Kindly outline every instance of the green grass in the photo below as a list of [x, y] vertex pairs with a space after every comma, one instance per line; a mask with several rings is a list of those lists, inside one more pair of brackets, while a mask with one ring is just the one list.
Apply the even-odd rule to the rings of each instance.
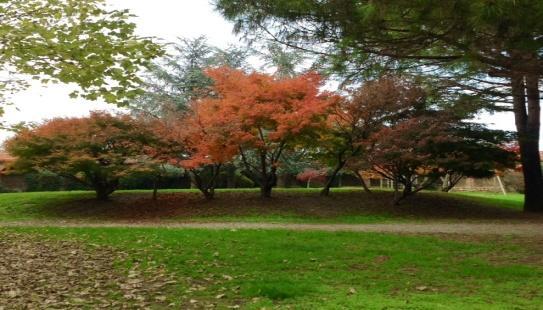
[[[522, 208], [523, 195], [517, 194], [505, 195], [486, 193], [462, 193], [446, 194], [429, 192], [418, 195], [409, 200], [400, 208], [390, 207], [390, 193], [378, 191], [371, 195], [363, 194], [360, 189], [349, 188], [333, 189], [332, 197], [319, 197], [317, 189], [277, 189], [274, 193], [274, 198], [270, 200], [260, 200], [256, 189], [218, 190], [216, 202], [204, 202], [196, 190], [164, 190], [160, 192], [161, 198], [176, 192], [176, 201], [169, 201], [167, 197], [157, 203], [150, 203], [150, 191], [120, 191], [114, 194], [112, 203], [106, 204], [93, 201], [93, 193], [79, 191], [67, 192], [15, 193], [0, 194], [0, 221], [51, 220], [74, 220], [95, 221], [125, 219], [133, 220], [144, 219], [175, 221], [220, 221], [330, 223], [367, 223], [417, 221], [430, 219], [447, 220], [470, 219], [469, 211], [482, 209], [486, 212], [477, 213], [476, 220], [513, 218], [519, 215]], [[182, 212], [160, 213], [170, 209], [181, 209]], [[143, 215], [138, 214], [128, 215], [124, 213], [136, 213], [139, 209]], [[493, 208], [489, 214], [487, 208]], [[123, 201], [127, 199], [134, 201]]]
[[41, 192], [19, 193], [4, 193], [0, 194], [0, 221], [13, 221], [22, 220], [45, 219], [51, 218], [51, 211], [59, 205], [74, 201], [81, 199], [88, 199], [94, 196], [91, 192], [77, 191], [71, 192]]
[[[52, 228], [44, 229], [18, 228], [7, 231], [40, 234], [62, 239], [78, 240], [95, 245], [107, 245], [128, 253], [128, 261], [118, 262], [119, 269], [126, 270], [135, 262], [145, 267], [164, 265], [167, 271], [176, 275], [180, 284], [169, 296], [179, 305], [187, 304], [188, 300], [194, 299], [201, 303], [209, 302], [218, 303], [220, 307], [240, 305], [245, 309], [258, 309], [275, 306], [304, 309], [539, 309], [543, 303], [543, 267], [517, 262], [535, 255], [532, 249], [509, 240], [477, 242], [442, 240], [431, 237], [376, 234], [242, 230], [238, 231], [179, 230], [173, 229], [128, 229]], [[190, 290], [194, 286], [205, 287], [201, 290]], [[225, 294], [224, 298], [216, 299], [217, 294]]]
[[458, 192], [453, 194], [455, 195], [468, 198], [474, 201], [486, 203], [501, 207], [513, 209], [518, 210], [522, 210], [524, 201], [524, 194], [512, 193], [505, 195], [497, 193], [477, 192]]

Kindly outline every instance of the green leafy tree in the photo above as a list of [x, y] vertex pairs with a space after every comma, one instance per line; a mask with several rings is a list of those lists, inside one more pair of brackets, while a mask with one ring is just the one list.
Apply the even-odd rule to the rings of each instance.
[[162, 54], [162, 49], [150, 39], [138, 37], [134, 34], [135, 26], [130, 20], [131, 15], [125, 10], [107, 10], [104, 0], [68, 0], [64, 1], [54, 0], [6, 0], [0, 2], [0, 65], [7, 77], [0, 81], [0, 95], [12, 90], [19, 90], [27, 86], [24, 75], [28, 75], [43, 82], [64, 83], [76, 83], [80, 88], [71, 94], [93, 100], [101, 98], [109, 103], [125, 104], [140, 92], [138, 73], [142, 68], [148, 65], [151, 59]]
[[500, 0], [410, 1], [406, 0], [394, 1], [342, 1], [324, 0], [286, 1], [216, 0], [216, 6], [223, 15], [236, 23], [236, 30], [256, 38], [266, 36], [289, 46], [312, 51], [321, 56], [334, 70], [347, 77], [362, 77], [373, 69], [367, 65], [377, 64], [377, 68], [390, 67], [427, 73], [446, 78], [451, 91], [470, 92], [479, 96], [481, 107], [488, 107], [489, 100], [493, 103], [500, 103], [496, 108], [514, 111], [525, 183], [525, 211], [543, 212], [543, 179], [539, 154], [540, 116], [540, 82], [543, 69], [543, 2], [538, 0]]
[[235, 46], [231, 46], [225, 49], [220, 49], [209, 44], [205, 36], [192, 39], [182, 38], [178, 43], [170, 45], [172, 50], [168, 55], [154, 63], [146, 73], [144, 85], [145, 92], [131, 102], [130, 107], [135, 113], [159, 117], [163, 117], [169, 113], [187, 110], [190, 102], [208, 94], [212, 81], [204, 72], [206, 68], [225, 65], [234, 68], [247, 68], [246, 62], [249, 52]]

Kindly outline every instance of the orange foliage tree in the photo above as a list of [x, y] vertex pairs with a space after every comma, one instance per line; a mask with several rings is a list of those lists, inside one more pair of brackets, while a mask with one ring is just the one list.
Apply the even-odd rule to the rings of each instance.
[[159, 119], [150, 120], [149, 124], [159, 141], [152, 146], [154, 159], [163, 164], [168, 164], [181, 167], [190, 173], [193, 185], [200, 190], [206, 199], [214, 199], [216, 181], [221, 171], [221, 167], [238, 154], [238, 146], [230, 141], [229, 130], [224, 130], [228, 124], [209, 119], [214, 117], [213, 111], [207, 110], [213, 106], [207, 104], [203, 101], [193, 101], [185, 112], [171, 112]]
[[195, 140], [198, 156], [193, 157], [197, 162], [210, 160], [214, 157], [206, 157], [213, 153], [222, 154], [225, 158], [216, 158], [212, 160], [222, 162], [235, 152], [239, 154], [244, 169], [243, 173], [261, 187], [261, 197], [270, 197], [272, 189], [277, 184], [277, 170], [280, 165], [283, 152], [287, 149], [294, 148], [305, 139], [316, 138], [316, 130], [324, 127], [325, 118], [331, 103], [329, 94], [320, 92], [321, 78], [316, 73], [308, 73], [297, 77], [280, 79], [263, 73], [249, 73], [225, 67], [207, 70], [214, 83], [212, 88], [214, 96], [197, 101], [198, 126], [195, 126], [205, 138]]
[[106, 200], [117, 188], [121, 177], [135, 171], [146, 169], [145, 152], [148, 145], [152, 143], [153, 135], [138, 122], [128, 116], [115, 116], [100, 112], [93, 112], [89, 117], [73, 118], [60, 118], [54, 119], [34, 128], [26, 128], [19, 131], [16, 136], [7, 141], [5, 145], [8, 152], [17, 158], [13, 165], [14, 169], [19, 171], [40, 170], [46, 170], [78, 182], [95, 190], [97, 199]]

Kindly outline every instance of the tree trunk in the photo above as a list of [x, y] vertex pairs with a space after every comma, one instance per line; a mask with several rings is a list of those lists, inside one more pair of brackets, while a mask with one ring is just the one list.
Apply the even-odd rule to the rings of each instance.
[[342, 160], [340, 160], [333, 171], [331, 175], [328, 179], [324, 187], [321, 191], [321, 195], [324, 196], [328, 196], [330, 192], [330, 189], [337, 175], [341, 169], [345, 166], [346, 162]]
[[98, 181], [94, 183], [94, 187], [96, 194], [96, 199], [102, 201], [106, 201], [108, 200], [110, 195], [117, 189], [119, 182], [118, 180], [114, 180], [109, 182], [107, 181]]
[[153, 192], [152, 197], [153, 201], [156, 201], [158, 197], [158, 190], [160, 178], [160, 176], [156, 176], [153, 182]]
[[[372, 193], [362, 176], [358, 171], [354, 170], [353, 171], [354, 173], [357, 177], [361, 183], [361, 184], [363, 188], [366, 193]], [[382, 180], [381, 181], [382, 183]]]
[[[541, 170], [541, 163], [539, 149], [540, 111], [540, 106], [538, 76], [528, 75], [525, 79], [522, 75], [513, 73], [511, 80], [511, 84], [513, 96], [513, 107], [517, 132], [524, 178], [525, 193], [524, 212], [543, 212], [543, 178]], [[526, 108], [526, 97], [528, 102], [528, 108]]]
[[262, 185], [261, 186], [261, 197], [264, 198], [271, 198], [272, 190], [273, 186], [272, 186], [268, 184], [264, 184]]
[[214, 188], [210, 188], [212, 189], [201, 189], [201, 191], [203, 194], [206, 200], [212, 200], [214, 199], [214, 195], [215, 193]]
[[199, 174], [195, 170], [191, 170], [191, 172], [193, 183], [204, 196], [205, 200], [210, 200], [214, 199], [215, 190], [215, 180], [216, 174], [217, 176], [219, 172], [218, 169], [220, 168], [215, 169], [215, 165], [212, 168], [212, 174], [211, 178], [213, 178], [206, 184], [204, 184], [204, 182]]
[[443, 192], [449, 192], [450, 179], [450, 175], [448, 173], [445, 175], [446, 176], [441, 178], [442, 183], [441, 190]]
[[272, 167], [271, 171], [269, 173], [265, 174], [263, 178], [262, 177], [261, 188], [261, 197], [264, 198], [270, 198], [272, 193], [272, 189], [277, 185], [277, 172], [275, 167]]
[[412, 184], [411, 180], [407, 180], [404, 185], [404, 187], [402, 195], [402, 199], [407, 197], [411, 195], [413, 192], [413, 182]]

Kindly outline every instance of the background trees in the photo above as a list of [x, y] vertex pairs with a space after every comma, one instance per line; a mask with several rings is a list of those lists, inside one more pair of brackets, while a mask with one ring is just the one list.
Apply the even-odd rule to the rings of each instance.
[[117, 189], [120, 177], [140, 169], [145, 169], [144, 152], [146, 145], [149, 145], [152, 135], [132, 118], [125, 116], [118, 117], [103, 113], [95, 112], [88, 117], [78, 118], [57, 118], [37, 127], [23, 129], [13, 138], [6, 142], [6, 150], [18, 158], [13, 167], [19, 171], [30, 170], [46, 170], [80, 183], [95, 190], [97, 199], [104, 200]]
[[234, 68], [244, 68], [248, 66], [246, 62], [250, 52], [244, 49], [233, 46], [226, 49], [220, 49], [209, 44], [204, 36], [195, 38], [181, 38], [179, 42], [170, 45], [170, 50], [166, 56], [156, 61], [144, 75], [144, 92], [130, 102], [129, 108], [137, 114], [144, 114], [155, 117], [163, 117], [172, 112], [182, 111], [188, 109], [190, 102], [207, 95], [212, 81], [204, 72], [208, 67], [227, 66]]
[[275, 40], [292, 47], [313, 51], [336, 73], [346, 80], [359, 80], [384, 67], [426, 74], [445, 82], [450, 91], [476, 95], [480, 108], [508, 109], [514, 112], [515, 116], [526, 190], [525, 211], [543, 211], [543, 180], [539, 156], [540, 108], [540, 82], [543, 65], [542, 59], [543, 5], [538, 0], [510, 1], [396, 1], [392, 2], [360, 1], [268, 1], [262, 2], [248, 1], [217, 0], [217, 7], [225, 17], [236, 23], [236, 30], [253, 37], [270, 36]]

